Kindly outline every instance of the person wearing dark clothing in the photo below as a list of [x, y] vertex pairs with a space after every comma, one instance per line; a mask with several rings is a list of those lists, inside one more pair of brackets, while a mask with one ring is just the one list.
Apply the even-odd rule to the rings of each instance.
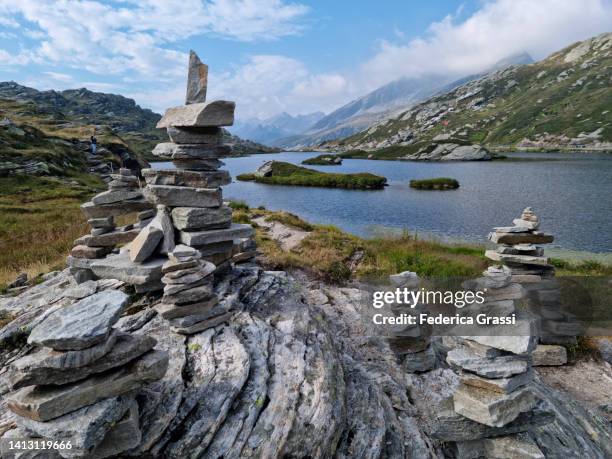
[[96, 155], [97, 141], [96, 137], [92, 135], [90, 139], [90, 143], [91, 153]]

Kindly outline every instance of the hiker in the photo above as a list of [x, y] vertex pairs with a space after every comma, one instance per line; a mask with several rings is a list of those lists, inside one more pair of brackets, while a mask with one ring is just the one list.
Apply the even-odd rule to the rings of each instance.
[[90, 138], [90, 143], [91, 153], [96, 155], [97, 141], [96, 137], [92, 135]]

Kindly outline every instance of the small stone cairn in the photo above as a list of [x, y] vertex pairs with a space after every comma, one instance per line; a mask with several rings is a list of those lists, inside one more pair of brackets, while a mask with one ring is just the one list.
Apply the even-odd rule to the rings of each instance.
[[[418, 373], [428, 371], [434, 368], [436, 361], [436, 355], [431, 342], [430, 330], [426, 327], [416, 324], [417, 325], [395, 326], [387, 339], [391, 348], [401, 361], [402, 366], [405, 371], [409, 373]], [[420, 280], [418, 276], [415, 272], [406, 271], [398, 274], [391, 275], [390, 280], [393, 287], [402, 289], [413, 290], [418, 290], [420, 287]], [[417, 305], [413, 308], [405, 305], [394, 305], [391, 310], [396, 314], [405, 314], [418, 316], [422, 309], [422, 305]]]
[[[84, 457], [92, 459], [113, 456], [137, 446], [141, 440], [139, 409], [134, 394], [144, 386], [163, 377], [168, 367], [168, 353], [153, 349], [157, 341], [150, 336], [125, 333], [112, 327], [128, 305], [128, 296], [119, 290], [104, 290], [54, 311], [33, 329], [28, 339], [29, 344], [39, 346], [38, 350], [13, 362], [9, 368], [7, 380], [13, 391], [6, 398], [8, 407], [15, 415], [17, 428], [10, 431], [4, 439], [40, 439], [64, 443], [65, 448], [40, 452], [37, 457]], [[2, 451], [2, 457], [12, 457], [10, 451]]]
[[[235, 103], [226, 101], [206, 101], [208, 68], [192, 50], [189, 60], [186, 105], [168, 109], [156, 127], [166, 129], [171, 141], [158, 144], [153, 151], [154, 156], [172, 161], [176, 168], [167, 170], [145, 169], [143, 175], [147, 184], [143, 191], [145, 198], [157, 206], [157, 217], [141, 231], [128, 248], [131, 260], [136, 263], [143, 263], [156, 253], [167, 255], [168, 259], [161, 267], [164, 295], [157, 309], [162, 316], [170, 320], [175, 331], [186, 334], [195, 333], [219, 324], [229, 317], [227, 310], [217, 306], [217, 299], [212, 290], [213, 275], [222, 273], [234, 263], [246, 261], [256, 256], [253, 228], [249, 225], [232, 223], [232, 209], [223, 202], [221, 186], [231, 183], [230, 173], [218, 169], [225, 164], [219, 159], [231, 154], [231, 146], [223, 144], [223, 127], [233, 124]], [[159, 240], [164, 240], [163, 248], [159, 250]]]
[[531, 207], [526, 207], [520, 217], [512, 221], [515, 226], [495, 228], [488, 238], [499, 245], [495, 250], [486, 250], [485, 257], [500, 262], [510, 270], [513, 280], [522, 284], [525, 290], [525, 301], [527, 308], [541, 318], [539, 335], [541, 344], [534, 352], [534, 365], [561, 365], [567, 363], [567, 351], [562, 345], [576, 344], [576, 335], [581, 333], [581, 326], [572, 314], [562, 310], [560, 284], [554, 277], [555, 271], [544, 253], [544, 249], [535, 245], [553, 242], [554, 236], [539, 231], [540, 220]]
[[[90, 234], [77, 239], [73, 248], [67, 260], [71, 273], [79, 283], [96, 278], [91, 266], [97, 260], [102, 259], [112, 252], [120, 244], [125, 244], [133, 240], [138, 234], [141, 228], [151, 216], [152, 205], [144, 199], [140, 189], [138, 179], [128, 168], [121, 168], [118, 174], [111, 174], [111, 179], [108, 190], [93, 197], [91, 201], [82, 205], [81, 210], [87, 217], [91, 230]], [[140, 212], [138, 224], [117, 227], [113, 217], [133, 212]]]

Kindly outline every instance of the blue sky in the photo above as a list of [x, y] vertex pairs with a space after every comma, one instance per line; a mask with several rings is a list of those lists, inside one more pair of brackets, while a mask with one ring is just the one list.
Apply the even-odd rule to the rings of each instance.
[[40, 89], [64, 89], [84, 86], [97, 91], [119, 93], [136, 99], [139, 104], [157, 111], [183, 103], [187, 54], [192, 47], [210, 67], [209, 97], [236, 100], [238, 117], [268, 117], [283, 111], [295, 114], [322, 110], [327, 112], [386, 83], [401, 77], [417, 77], [436, 74], [458, 77], [482, 70], [509, 55], [525, 51], [537, 59], [571, 43], [612, 29], [612, 0], [440, 0], [418, 1], [380, 0], [326, 1], [272, 0], [134, 0], [100, 1], [0, 0], [0, 80], [11, 80]]

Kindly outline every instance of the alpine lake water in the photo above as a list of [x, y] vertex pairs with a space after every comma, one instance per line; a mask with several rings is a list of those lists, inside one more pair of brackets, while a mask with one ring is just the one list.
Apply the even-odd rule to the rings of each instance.
[[[348, 232], [365, 237], [386, 233], [408, 231], [421, 237], [449, 242], [463, 241], [482, 244], [493, 226], [509, 226], [525, 207], [531, 206], [541, 219], [541, 229], [555, 235], [555, 242], [547, 247], [547, 253], [578, 259], [612, 260], [612, 153], [507, 153], [505, 160], [478, 162], [448, 162], [385, 161], [345, 159], [341, 166], [304, 166], [321, 171], [347, 173], [368, 172], [387, 177], [388, 185], [385, 189], [370, 191], [271, 185], [237, 181], [235, 177], [239, 174], [253, 171], [265, 161], [276, 160], [300, 165], [301, 161], [319, 154], [311, 152], [284, 152], [223, 159], [233, 178], [232, 184], [224, 188], [224, 199], [243, 200], [251, 207], [264, 206], [268, 209], [289, 211], [312, 223], [335, 225]], [[459, 181], [460, 188], [449, 191], [425, 191], [409, 188], [409, 180], [449, 176]], [[152, 163], [152, 168], [174, 168], [171, 162]]]

